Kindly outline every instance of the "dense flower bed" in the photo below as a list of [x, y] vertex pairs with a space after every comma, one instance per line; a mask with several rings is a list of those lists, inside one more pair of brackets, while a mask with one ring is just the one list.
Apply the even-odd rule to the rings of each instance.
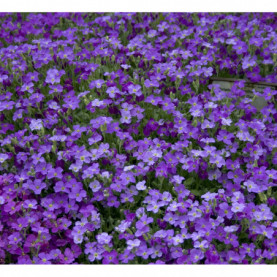
[[[236, 81], [229, 93], [211, 82], [211, 76], [231, 77], [273, 83], [277, 83], [277, 14], [158, 14], [121, 13], [109, 14], [58, 14], [1, 14], [0, 23], [0, 263], [49, 264], [93, 263], [180, 264], [202, 263], [206, 264], [237, 263], [277, 263], [277, 223], [276, 219], [277, 149], [277, 91], [269, 87], [261, 91], [253, 90], [253, 97], [245, 93], [245, 81]], [[251, 104], [257, 95], [267, 100], [267, 106], [259, 111]]]

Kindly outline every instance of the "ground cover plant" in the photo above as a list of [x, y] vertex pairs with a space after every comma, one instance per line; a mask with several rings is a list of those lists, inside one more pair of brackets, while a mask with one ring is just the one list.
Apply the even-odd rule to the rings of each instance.
[[[38, 13], [20, 14], [0, 14], [0, 263], [7, 264], [212, 264], [276, 264], [277, 256], [276, 186], [277, 182], [277, 113], [276, 109], [277, 91], [269, 87], [260, 91], [252, 90], [252, 97], [245, 93], [245, 81], [277, 83], [277, 15], [269, 13], [260, 14], [126, 13], [74, 13]], [[234, 83], [229, 93], [210, 81], [213, 76], [241, 79]], [[263, 97], [268, 104], [258, 111], [252, 103], [256, 97]]]

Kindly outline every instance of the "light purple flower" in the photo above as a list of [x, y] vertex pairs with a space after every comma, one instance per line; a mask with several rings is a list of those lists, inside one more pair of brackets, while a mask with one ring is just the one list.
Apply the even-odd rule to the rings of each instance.
[[96, 238], [99, 244], [107, 244], [111, 241], [113, 237], [111, 235], [107, 235], [109, 234], [105, 232], [102, 233], [97, 235]]
[[39, 130], [43, 128], [43, 124], [41, 119], [37, 119], [36, 121], [36, 119], [32, 119], [30, 124], [30, 128], [32, 131], [35, 130]]
[[145, 183], [147, 182], [145, 181], [140, 181], [142, 182], [138, 182], [136, 185], [137, 190], [145, 190], [146, 188]]
[[0, 154], [0, 163], [4, 163], [4, 161], [8, 159], [9, 156], [6, 154]]
[[91, 188], [93, 192], [96, 192], [100, 190], [101, 188], [100, 182], [96, 180], [94, 180], [94, 181], [90, 183], [89, 187]]
[[141, 242], [139, 239], [134, 239], [136, 240], [127, 240], [127, 248], [128, 250], [132, 250], [134, 248], [138, 248], [140, 246]]

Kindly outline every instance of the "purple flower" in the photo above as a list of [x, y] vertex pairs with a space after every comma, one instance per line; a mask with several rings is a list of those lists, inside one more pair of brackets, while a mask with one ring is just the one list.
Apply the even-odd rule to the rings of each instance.
[[90, 252], [90, 253], [88, 257], [88, 259], [92, 262], [96, 260], [102, 260], [103, 257], [102, 256], [103, 251], [96, 249], [98, 250], [94, 249]]
[[30, 83], [24, 84], [23, 85], [21, 89], [23, 90], [21, 91], [26, 91], [30, 93], [33, 93], [34, 89], [33, 88], [34, 84], [32, 82], [28, 82]]
[[97, 88], [101, 88], [104, 83], [105, 83], [105, 81], [101, 79], [97, 80], [95, 80], [90, 83], [89, 87], [90, 89]]
[[57, 103], [56, 101], [49, 101], [48, 104], [49, 108], [53, 109], [54, 110], [59, 110], [60, 108], [60, 107]]
[[46, 183], [42, 182], [40, 181], [42, 180], [37, 179], [35, 180], [33, 181], [35, 182], [32, 182], [29, 188], [34, 191], [35, 194], [37, 195], [41, 194], [41, 192], [45, 187], [46, 189]]
[[133, 260], [135, 256], [130, 250], [126, 249], [122, 254], [119, 254], [119, 260], [123, 263], [127, 263], [132, 260]]
[[239, 227], [234, 225], [230, 226], [228, 226], [224, 227], [224, 231], [228, 233], [235, 232], [237, 231]]
[[25, 209], [37, 209], [37, 201], [34, 199], [30, 200], [28, 200], [24, 201], [23, 206]]
[[30, 128], [32, 131], [35, 130], [39, 130], [43, 128], [42, 120], [38, 119], [37, 120], [33, 119], [32, 119], [30, 124]]
[[0, 196], [0, 205], [4, 204], [5, 200], [4, 197]]
[[114, 87], [109, 87], [106, 92], [107, 92], [110, 98], [115, 98], [116, 94], [121, 94], [121, 93], [119, 89], [117, 87], [113, 86]]
[[94, 99], [91, 103], [92, 107], [99, 107], [103, 105], [104, 103], [104, 101], [100, 101], [99, 99]]
[[81, 244], [83, 241], [83, 235], [79, 234], [77, 235], [75, 235], [74, 238], [74, 243], [79, 244]]
[[56, 69], [49, 69], [47, 72], [47, 76], [45, 80], [46, 83], [49, 83], [53, 85], [56, 83], [60, 83], [60, 79], [61, 77], [65, 72], [63, 70], [59, 71]]
[[244, 210], [245, 206], [243, 203], [239, 203], [235, 202], [236, 203], [232, 203], [232, 207], [231, 210], [235, 213], [242, 212]]
[[109, 233], [103, 232], [105, 233], [98, 234], [96, 237], [98, 243], [101, 244], [109, 244], [113, 237], [109, 235], [107, 234]]
[[5, 75], [0, 75], [0, 83], [3, 83], [3, 81], [8, 79], [8, 75], [7, 75], [3, 74]]
[[138, 248], [140, 246], [141, 242], [140, 240], [136, 239], [134, 240], [127, 240], [127, 248], [128, 250], [132, 250], [134, 248]]
[[10, 157], [6, 154], [4, 154], [0, 153], [0, 163], [4, 163], [5, 161], [6, 160]]
[[128, 87], [128, 92], [131, 94], [135, 94], [137, 96], [141, 96], [142, 94], [141, 90], [141, 86], [139, 85], [131, 85], [129, 86]]
[[247, 57], [243, 58], [242, 63], [242, 67], [244, 70], [250, 67], [254, 67], [252, 66], [256, 65], [256, 61], [255, 59], [250, 57], [251, 56], [245, 56]]
[[63, 174], [62, 176], [63, 169], [59, 167], [55, 168], [53, 168], [49, 170], [47, 175], [48, 179], [57, 178], [62, 179]]
[[253, 192], [257, 193], [261, 191], [260, 190], [258, 186], [253, 181], [249, 180], [243, 183], [245, 187], [246, 187], [249, 192]]
[[127, 69], [131, 67], [130, 65], [126, 64], [122, 64], [121, 67], [125, 69]]
[[194, 247], [196, 248], [205, 249], [203, 248], [208, 248], [209, 246], [209, 244], [207, 240], [202, 240], [201, 242], [197, 240], [197, 241], [194, 242]]
[[149, 256], [153, 254], [153, 252], [154, 252], [152, 248], [147, 248], [146, 246], [143, 246], [139, 247], [136, 253], [137, 256], [141, 257], [145, 260], [148, 259]]
[[115, 230], [116, 230], [122, 233], [126, 231], [126, 229], [130, 227], [132, 222], [131, 222], [124, 220], [116, 227], [115, 226]]
[[22, 241], [22, 238], [20, 233], [18, 232], [14, 232], [13, 234], [8, 237], [9, 243], [9, 244], [14, 245], [16, 245]]
[[211, 67], [208, 68], [204, 67], [203, 66], [202, 70], [204, 74], [205, 77], [209, 77], [212, 76], [213, 72], [212, 74], [213, 71], [213, 68]]
[[68, 248], [66, 248], [64, 252], [64, 254], [60, 254], [59, 256], [60, 260], [63, 264], [71, 264], [75, 259], [75, 258], [72, 251]]
[[101, 189], [101, 185], [100, 185], [99, 181], [96, 180], [94, 181], [91, 183], [90, 183], [89, 187], [91, 188], [93, 192], [96, 192], [100, 190]]
[[176, 246], [183, 243], [184, 241], [184, 239], [182, 235], [180, 234], [178, 234], [172, 238], [173, 241], [173, 245]]
[[37, 256], [39, 257], [42, 264], [51, 264], [51, 261], [50, 261], [52, 258], [53, 257], [49, 254], [42, 252]]
[[190, 221], [195, 221], [197, 217], [198, 218], [201, 217], [201, 211], [199, 209], [195, 208], [192, 209], [192, 210], [188, 212], [188, 216]]
[[52, 89], [49, 91], [49, 94], [57, 93], [61, 93], [63, 91], [63, 87], [59, 84], [57, 85], [52, 85], [48, 86]]
[[137, 190], [145, 190], [146, 188], [145, 183], [147, 182], [145, 181], [140, 181], [142, 182], [138, 182], [136, 185]]
[[105, 252], [102, 254], [103, 258], [103, 264], [118, 264], [117, 255], [119, 254], [115, 251], [117, 250], [113, 250], [110, 252]]
[[69, 194], [69, 198], [74, 199], [78, 202], [81, 202], [83, 198], [85, 198], [87, 195], [86, 191], [79, 188], [80, 187], [77, 187], [73, 188], [71, 192]]
[[205, 257], [204, 256], [204, 255], [202, 251], [198, 249], [193, 249], [190, 251], [190, 255], [192, 263], [196, 263]]
[[159, 87], [159, 84], [157, 80], [152, 80], [147, 79], [144, 83], [145, 87], [149, 88], [150, 87]]
[[147, 217], [147, 215], [143, 215], [136, 224], [136, 228], [141, 229], [142, 229], [150, 223], [154, 222], [153, 221], [153, 218], [151, 217]]

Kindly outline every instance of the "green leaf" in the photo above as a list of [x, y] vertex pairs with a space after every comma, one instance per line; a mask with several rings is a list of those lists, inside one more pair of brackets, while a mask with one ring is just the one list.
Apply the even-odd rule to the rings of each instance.
[[191, 185], [194, 181], [194, 177], [192, 177], [188, 178], [185, 182], [185, 185]]

